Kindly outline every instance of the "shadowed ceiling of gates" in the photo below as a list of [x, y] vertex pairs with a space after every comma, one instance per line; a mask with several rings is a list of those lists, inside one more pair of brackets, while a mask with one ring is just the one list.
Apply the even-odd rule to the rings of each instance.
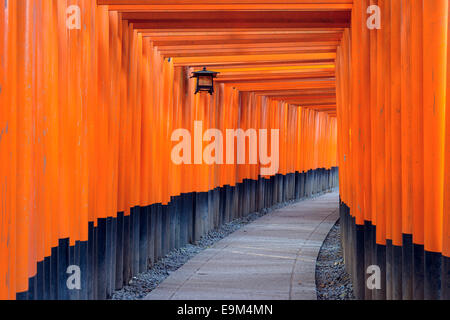
[[350, 27], [352, 0], [226, 0], [96, 0], [101, 5], [109, 5], [110, 10], [118, 11], [124, 20], [129, 21], [137, 31], [150, 38], [165, 58], [172, 58], [176, 66], [191, 66], [197, 70], [204, 66], [220, 73], [217, 81], [229, 84], [241, 91], [247, 91], [277, 99], [296, 105], [326, 112], [333, 116], [336, 112], [335, 56], [337, 48], [345, 28]]

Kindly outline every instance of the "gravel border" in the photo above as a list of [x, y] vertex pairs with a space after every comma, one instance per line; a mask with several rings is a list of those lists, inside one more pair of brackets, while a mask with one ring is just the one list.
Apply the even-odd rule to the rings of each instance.
[[310, 198], [306, 198], [298, 200], [293, 200], [278, 204], [268, 209], [264, 209], [260, 212], [251, 213], [245, 217], [237, 219], [229, 223], [223, 225], [217, 229], [210, 232], [204, 236], [195, 244], [189, 244], [182, 248], [174, 250], [158, 261], [146, 272], [139, 274], [131, 279], [128, 285], [119, 290], [115, 291], [110, 299], [113, 300], [140, 300], [144, 298], [171, 274], [182, 266], [189, 260], [202, 251], [210, 247], [216, 243], [244, 226], [273, 211], [299, 202], [316, 198], [324, 194], [317, 194]]
[[321, 247], [316, 264], [316, 291], [318, 300], [355, 300], [350, 276], [346, 271], [343, 256], [343, 252], [340, 239], [340, 222], [339, 219], [330, 231]]

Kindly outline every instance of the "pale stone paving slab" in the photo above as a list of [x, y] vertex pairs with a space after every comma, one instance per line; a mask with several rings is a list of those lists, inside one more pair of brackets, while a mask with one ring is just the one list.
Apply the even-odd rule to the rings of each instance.
[[144, 299], [151, 300], [291, 300], [316, 300], [315, 271], [316, 260], [321, 246], [329, 231], [338, 219], [338, 193], [330, 193], [325, 195], [276, 210], [244, 227], [197, 255], [172, 274]]

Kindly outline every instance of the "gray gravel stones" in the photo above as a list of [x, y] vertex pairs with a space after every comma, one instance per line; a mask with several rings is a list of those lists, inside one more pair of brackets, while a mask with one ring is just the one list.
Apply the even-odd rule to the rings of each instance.
[[185, 247], [171, 252], [151, 267], [147, 272], [139, 274], [131, 279], [128, 285], [113, 293], [111, 300], [138, 300], [143, 298], [154, 289], [172, 273], [182, 266], [184, 264], [192, 257], [202, 250], [200, 247], [192, 245], [188, 245]]
[[333, 227], [328, 235], [321, 248], [316, 264], [316, 282], [317, 300], [355, 300], [353, 288], [349, 274], [346, 272], [340, 238], [340, 225], [339, 221]]

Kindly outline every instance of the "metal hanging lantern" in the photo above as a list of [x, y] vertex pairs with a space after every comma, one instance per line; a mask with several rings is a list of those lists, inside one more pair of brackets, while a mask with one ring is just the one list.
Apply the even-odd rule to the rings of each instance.
[[197, 85], [195, 93], [196, 94], [201, 91], [205, 91], [210, 93], [212, 95], [214, 92], [214, 80], [212, 80], [218, 76], [216, 75], [220, 72], [208, 71], [205, 66], [202, 71], [193, 72], [193, 73], [191, 78], [197, 78]]

